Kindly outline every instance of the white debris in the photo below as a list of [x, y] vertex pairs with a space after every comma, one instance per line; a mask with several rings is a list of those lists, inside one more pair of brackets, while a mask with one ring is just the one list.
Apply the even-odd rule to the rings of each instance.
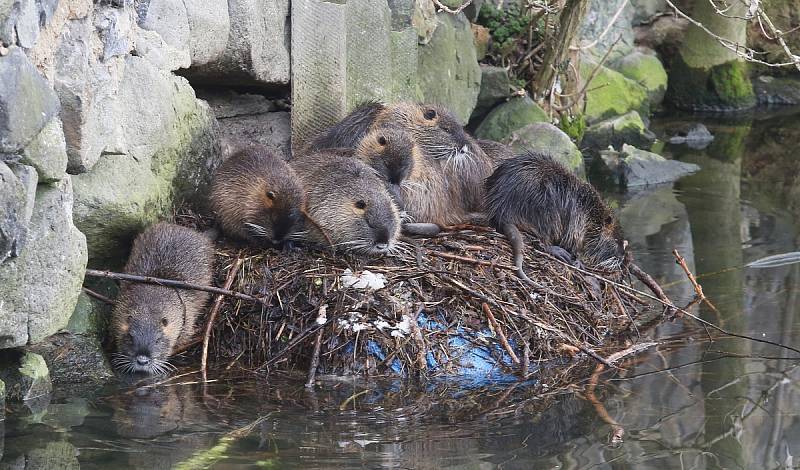
[[357, 289], [364, 289], [368, 288], [376, 290], [384, 288], [386, 284], [386, 279], [384, 275], [380, 273], [374, 273], [368, 270], [364, 270], [360, 275], [354, 275], [350, 269], [346, 269], [343, 273], [341, 279], [343, 283], [346, 287], [353, 287]]
[[396, 328], [400, 331], [405, 334], [407, 334], [410, 332], [412, 319], [408, 316], [407, 315], [403, 315], [402, 317], [402, 321], [396, 325]]
[[375, 323], [375, 327], [380, 331], [382, 331], [386, 328], [392, 327], [391, 326], [391, 324], [384, 320], [381, 320]]

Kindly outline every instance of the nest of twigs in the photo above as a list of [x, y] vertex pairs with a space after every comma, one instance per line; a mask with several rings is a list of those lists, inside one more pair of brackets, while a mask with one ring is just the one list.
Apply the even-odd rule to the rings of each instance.
[[584, 268], [583, 272], [546, 255], [532, 239], [525, 267], [534, 284], [528, 284], [515, 276], [506, 239], [491, 229], [473, 226], [452, 228], [435, 238], [404, 240], [397, 255], [370, 259], [304, 248], [289, 251], [261, 250], [218, 242], [217, 283], [259, 298], [259, 303], [220, 296], [221, 303], [210, 330], [209, 363], [224, 368], [235, 364], [251, 371], [297, 370], [333, 374], [385, 375], [431, 379], [469, 376], [502, 379], [539, 376], [553, 365], [587, 374], [587, 365], [605, 363], [604, 357], [629, 347], [636, 320], [647, 304], [635, 291], [622, 288], [631, 284], [626, 269], [608, 273]]

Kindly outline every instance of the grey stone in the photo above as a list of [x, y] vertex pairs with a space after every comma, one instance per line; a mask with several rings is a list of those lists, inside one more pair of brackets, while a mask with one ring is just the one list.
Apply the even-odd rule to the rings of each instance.
[[417, 32], [419, 44], [428, 44], [432, 38], [439, 24], [439, 20], [436, 12], [436, 8], [432, 0], [419, 0], [414, 3], [414, 7], [412, 13], [412, 24]]
[[44, 359], [39, 355], [31, 352], [11, 351], [3, 351], [0, 355], [0, 380], [5, 381], [7, 397], [9, 400], [26, 401], [49, 395], [52, 391], [52, 386], [47, 365]]
[[391, 11], [391, 27], [392, 31], [403, 31], [412, 27], [412, 17], [416, 2], [415, 0], [388, 0], [388, 6]]
[[475, 109], [472, 116], [474, 118], [483, 116], [490, 111], [492, 107], [499, 102], [508, 98], [511, 91], [510, 81], [507, 70], [503, 67], [499, 67], [486, 65], [481, 65], [481, 85]]
[[291, 157], [290, 141], [291, 137], [291, 131], [290, 116], [288, 112], [273, 112], [261, 114], [240, 116], [221, 119], [219, 121], [221, 135], [225, 136], [229, 141], [238, 142], [255, 142], [271, 149], [288, 161]]
[[30, 349], [43, 357], [49, 366], [51, 382], [56, 385], [84, 385], [88, 383], [99, 385], [105, 382], [114, 376], [113, 371], [103, 351], [99, 336], [95, 334], [75, 334], [68, 332], [64, 332], [52, 336], [30, 348]]
[[476, 129], [475, 132], [476, 138], [494, 140], [499, 142], [508, 140], [513, 132], [530, 124], [538, 122], [547, 122], [548, 118], [545, 112], [532, 100], [526, 96], [521, 97], [513, 97], [506, 102], [496, 106], [486, 117]]
[[658, 14], [669, 10], [665, 1], [666, 0], [632, 0], [632, 4], [634, 8], [634, 15], [631, 22], [635, 25], [638, 25], [646, 22]]
[[107, 5], [99, 5], [94, 12], [94, 25], [103, 46], [101, 58], [104, 62], [113, 57], [126, 55], [132, 48], [132, 43], [130, 38], [134, 23], [130, 9], [115, 8]]
[[71, 181], [69, 177], [52, 186], [40, 184], [37, 190], [34, 211], [29, 227], [26, 247], [18, 257], [9, 259], [0, 265], [0, 305], [2, 323], [0, 331], [0, 348], [14, 347], [39, 341], [66, 326], [76, 304], [87, 261], [86, 240], [83, 234], [76, 229], [72, 221], [73, 199]]
[[585, 168], [581, 152], [566, 133], [550, 123], [540, 122], [528, 125], [513, 132], [511, 136], [506, 142], [516, 154], [528, 151], [534, 151], [550, 155], [556, 160], [581, 178], [585, 178]]
[[261, 95], [245, 93], [240, 93], [230, 90], [221, 91], [198, 89], [196, 91], [197, 97], [206, 101], [217, 119], [262, 114], [278, 110], [278, 106], [272, 101]]
[[475, 106], [480, 89], [481, 72], [477, 59], [470, 23], [462, 13], [455, 15], [447, 13], [438, 13], [439, 25], [429, 43], [419, 47], [419, 75], [421, 91], [426, 102], [447, 106], [463, 124], [467, 122]]
[[57, 6], [58, 0], [1, 0], [0, 5], [0, 42], [10, 45], [17, 45], [29, 49], [35, 45], [42, 28], [48, 24]]
[[347, 106], [351, 109], [366, 101], [373, 100], [386, 100], [390, 98], [392, 81], [391, 48], [391, 12], [386, 1], [362, 0], [348, 0], [346, 13], [347, 77]]
[[695, 149], [704, 149], [713, 142], [714, 137], [706, 127], [701, 123], [693, 123], [685, 126], [669, 139], [669, 144], [685, 144], [689, 147]]
[[[224, 50], [217, 55], [209, 54], [203, 57], [199, 56], [199, 49], [203, 47], [203, 41], [216, 39], [203, 36], [211, 33], [209, 28], [201, 28], [196, 37], [197, 49], [193, 57], [198, 56], [198, 62], [185, 73], [194, 80], [212, 82], [217, 85], [222, 84], [249, 85], [284, 85], [289, 83], [290, 76], [289, 31], [289, 0], [276, 0], [268, 2], [257, 0], [229, 0], [227, 4], [230, 27], [226, 37], [227, 41]], [[203, 7], [200, 3], [195, 7], [189, 7], [190, 19], [197, 16], [191, 13], [195, 9], [199, 13]], [[215, 25], [213, 31], [219, 30], [220, 25]], [[208, 1], [209, 4], [226, 3]], [[214, 9], [221, 8], [218, 4]], [[225, 37], [223, 32], [219, 37]]]
[[[346, 5], [330, 3], [318, 0], [293, 0], [292, 5], [292, 70], [292, 148], [297, 149], [302, 148], [306, 141], [321, 131], [333, 125], [346, 115], [347, 111], [345, 90], [347, 89], [346, 24]], [[323, 17], [327, 21], [318, 21]]]
[[59, 111], [59, 101], [53, 90], [27, 58], [19, 47], [11, 46], [6, 56], [0, 57], [0, 153], [17, 153], [30, 142]]
[[102, 338], [106, 331], [112, 308], [112, 306], [106, 303], [91, 297], [85, 293], [81, 292], [73, 312], [66, 327], [67, 332], [77, 335], [88, 335]]
[[480, 10], [484, 2], [483, 0], [472, 0], [468, 6], [463, 10], [466, 16], [471, 22], [475, 22], [478, 18]]
[[191, 57], [188, 50], [176, 48], [164, 42], [160, 35], [155, 32], [137, 28], [134, 38], [136, 55], [144, 58], [158, 68], [162, 70], [174, 71], [179, 69], [191, 67]]
[[759, 104], [772, 105], [795, 105], [800, 104], [800, 80], [794, 77], [775, 77], [762, 75], [753, 81], [754, 90]]
[[[646, 89], [638, 83], [625, 77], [621, 73], [601, 65], [590, 82], [587, 89], [584, 115], [588, 124], [592, 124], [599, 121], [624, 114], [632, 110], [636, 110], [642, 115], [649, 115], [649, 97]], [[588, 80], [597, 66], [589, 56], [582, 56], [579, 70], [582, 80]]]
[[649, 148], [655, 140], [655, 135], [647, 129], [639, 113], [635, 111], [631, 111], [623, 115], [602, 121], [589, 126], [585, 131], [582, 142], [582, 146], [600, 150], [611, 146], [619, 150], [623, 144], [629, 144], [641, 148]]
[[[594, 1], [589, 3], [589, 8], [582, 22], [579, 33], [582, 43], [591, 43], [597, 41], [594, 47], [588, 49], [588, 53], [599, 59], [613, 46], [613, 50], [609, 55], [607, 59], [613, 61], [631, 51], [634, 46], [634, 32], [632, 26], [632, 22], [634, 15], [634, 9], [628, 0], [609, 0], [605, 1]], [[612, 24], [612, 20], [624, 2], [626, 3], [617, 19]], [[606, 27], [611, 26], [606, 32]]]
[[36, 170], [30, 166], [17, 163], [8, 165], [24, 189], [26, 197], [22, 212], [21, 211], [23, 225], [27, 228], [29, 225], [33, 215], [36, 196], [37, 186], [39, 182], [39, 178]]
[[[221, 57], [230, 41], [229, 34], [231, 27], [231, 18], [229, 12], [229, 2], [214, 0], [190, 0], [185, 2], [189, 26], [188, 46], [191, 55], [192, 65], [197, 66], [206, 64]], [[277, 22], [269, 22], [269, 26], [282, 26]], [[270, 4], [261, 8], [271, 8]], [[288, 57], [285, 64], [288, 65]]]
[[395, 101], [409, 101], [422, 102], [423, 98], [419, 83], [417, 37], [414, 28], [408, 28], [402, 31], [394, 31], [390, 32], [391, 46], [391, 51], [390, 55], [392, 71], [390, 77], [392, 86], [390, 92], [390, 100]]
[[23, 150], [21, 162], [35, 168], [40, 182], [49, 183], [57, 181], [65, 177], [68, 159], [66, 149], [66, 144], [61, 122], [58, 118], [53, 118], [30, 144]]
[[17, 39], [17, 44], [21, 47], [28, 49], [32, 48], [35, 44], [40, 32], [38, 14], [35, 0], [21, 0], [19, 3], [20, 8], [15, 27]]
[[75, 174], [84, 172], [91, 168], [104, 151], [118, 151], [117, 142], [121, 139], [115, 105], [120, 73], [123, 63], [120, 58], [112, 58], [107, 64], [99, 63], [92, 53], [93, 29], [91, 16], [79, 19], [68, 20], [61, 35], [54, 59], [54, 85], [62, 106], [60, 115], [67, 146], [68, 164], [68, 172]]
[[[5, 163], [0, 162], [0, 186], [4, 190], [0, 192], [0, 263], [12, 256], [18, 256], [24, 247], [27, 234], [26, 208], [28, 203], [28, 199], [25, 186]], [[16, 322], [7, 315], [0, 315], [0, 343], [4, 335], [16, 335], [12, 333], [7, 333]], [[4, 313], [1, 299], [0, 301], [0, 314]]]
[[212, 168], [217, 164], [219, 157], [218, 126], [207, 103], [196, 99], [194, 92], [185, 79], [157, 69], [142, 57], [127, 57], [120, 85], [116, 94], [117, 124], [124, 138], [117, 151], [104, 153], [88, 172], [75, 176], [75, 223], [86, 235], [92, 263], [118, 263], [124, 258], [133, 237], [144, 227], [167, 215], [176, 201], [185, 200], [190, 202], [202, 200], [198, 195], [205, 193]]
[[[179, 2], [164, 0], [147, 0], [136, 3], [137, 24], [143, 29], [157, 32], [167, 44], [176, 49], [189, 51], [190, 28], [186, 2]], [[216, 38], [207, 38], [213, 40]]]
[[57, 431], [67, 432], [72, 428], [83, 425], [85, 419], [91, 412], [90, 403], [88, 399], [81, 397], [71, 397], [60, 403], [50, 403], [47, 408], [47, 411], [39, 422]]
[[601, 153], [601, 158], [606, 165], [619, 179], [619, 183], [629, 188], [642, 187], [672, 182], [683, 176], [699, 171], [700, 167], [694, 164], [681, 162], [673, 160], [668, 160], [657, 154], [638, 149], [627, 144], [622, 147], [622, 152], [606, 151]]

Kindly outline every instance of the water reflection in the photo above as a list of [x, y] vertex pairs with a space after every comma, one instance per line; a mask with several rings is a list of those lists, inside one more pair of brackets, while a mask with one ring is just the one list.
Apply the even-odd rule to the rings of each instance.
[[[260, 466], [275, 468], [697, 468], [784, 468], [797, 465], [794, 456], [800, 452], [800, 397], [798, 363], [794, 354], [763, 344], [723, 337], [709, 342], [705, 329], [686, 319], [660, 325], [653, 334], [663, 344], [626, 364], [626, 370], [605, 375], [596, 393], [611, 416], [627, 430], [622, 446], [609, 445], [609, 427], [578, 393], [531, 398], [522, 390], [434, 396], [430, 390], [405, 388], [393, 383], [330, 378], [314, 393], [302, 388], [302, 378], [274, 377], [267, 383], [255, 383], [249, 378], [225, 379], [202, 388], [189, 377], [161, 386], [116, 385], [75, 396], [63, 390], [35, 411], [14, 406], [0, 424], [0, 468], [178, 468]], [[800, 264], [759, 270], [742, 266], [764, 256], [798, 250], [800, 239], [795, 221], [800, 213], [800, 162], [793, 153], [800, 138], [797, 115], [723, 122], [703, 120], [716, 138], [705, 150], [666, 146], [673, 157], [699, 164], [703, 169], [671, 186], [649, 188], [632, 194], [614, 195], [625, 231], [641, 265], [663, 283], [675, 302], [687, 302], [695, 293], [670, 253], [675, 247], [685, 256], [717, 310], [701, 304], [694, 313], [730, 330], [800, 347]], [[685, 124], [685, 119], [655, 121], [656, 131]]]

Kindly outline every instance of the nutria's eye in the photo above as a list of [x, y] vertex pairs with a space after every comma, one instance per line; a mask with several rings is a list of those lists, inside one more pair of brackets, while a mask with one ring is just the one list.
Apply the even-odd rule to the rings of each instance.
[[383, 146], [387, 145], [387, 141], [385, 137], [383, 136], [379, 136], [377, 140], [378, 140], [379, 145]]
[[364, 210], [366, 207], [366, 202], [362, 200], [360, 200], [355, 203], [355, 207], [360, 210]]
[[604, 222], [606, 226], [607, 225], [612, 225], [613, 223], [613, 217], [611, 216], [607, 216]]
[[167, 318], [166, 317], [161, 319], [161, 323], [163, 327], [167, 327], [169, 323]]
[[271, 191], [267, 191], [266, 195], [270, 200], [274, 200], [276, 196], [274, 192]]
[[436, 116], [437, 115], [436, 111], [432, 109], [429, 109], [425, 111], [424, 114], [425, 119], [429, 120], [433, 120]]

